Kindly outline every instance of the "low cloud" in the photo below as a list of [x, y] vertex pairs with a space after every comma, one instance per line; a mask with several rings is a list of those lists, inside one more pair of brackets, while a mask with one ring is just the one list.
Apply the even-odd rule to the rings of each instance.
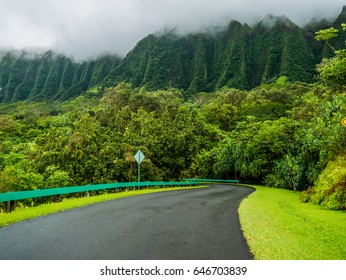
[[307, 23], [314, 17], [332, 19], [340, 13], [345, 0], [316, 1], [312, 0], [293, 0], [289, 1], [277, 0], [245, 0], [241, 1], [229, 0], [92, 0], [71, 0], [67, 1], [49, 0], [0, 0], [0, 48], [5, 49], [13, 48], [17, 49], [32, 48], [54, 49], [80, 59], [95, 56], [107, 52], [116, 53], [123, 56], [142, 38], [148, 34], [167, 28], [174, 28], [186, 32], [190, 32], [213, 26], [225, 25], [232, 19], [251, 24], [259, 20], [267, 14], [285, 15], [298, 24], [303, 25]]

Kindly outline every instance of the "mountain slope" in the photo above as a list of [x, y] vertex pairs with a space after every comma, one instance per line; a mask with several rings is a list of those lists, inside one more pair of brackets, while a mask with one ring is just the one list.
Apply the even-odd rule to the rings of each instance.
[[[4, 103], [25, 100], [64, 100], [72, 98], [97, 85], [106, 86], [114, 85], [121, 81], [126, 81], [137, 87], [144, 87], [149, 90], [153, 90], [172, 87], [184, 90], [188, 94], [205, 91], [210, 92], [225, 86], [241, 89], [250, 89], [264, 83], [274, 82], [279, 76], [287, 76], [289, 81], [311, 82], [315, 74], [315, 65], [321, 61], [323, 57], [328, 57], [333, 54], [330, 48], [322, 42], [317, 42], [314, 38], [316, 31], [334, 26], [339, 29], [341, 23], [346, 21], [346, 5], [333, 24], [325, 21], [313, 21], [302, 29], [284, 16], [278, 17], [267, 15], [263, 20], [253, 27], [232, 20], [226, 28], [217, 32], [210, 32], [191, 34], [180, 36], [173, 31], [162, 34], [152, 34], [139, 41], [123, 60], [109, 54], [91, 61], [78, 63], [67, 57], [50, 51], [40, 55], [36, 54], [6, 52], [0, 53], [0, 103]], [[332, 44], [342, 46], [345, 40], [345, 36], [341, 36]]]
[[62, 55], [58, 55], [51, 51], [48, 51], [41, 55], [35, 54], [34, 56], [30, 55], [25, 52], [18, 54], [11, 52], [7, 52], [0, 56], [0, 103], [14, 102], [25, 100], [54, 100], [59, 99], [66, 100], [78, 96], [84, 91], [100, 83], [106, 77], [109, 72], [111, 67], [115, 67], [120, 63], [120, 59], [114, 56], [105, 56], [93, 61], [81, 63], [75, 63], [72, 59]]
[[[263, 83], [274, 82], [279, 76], [287, 76], [289, 81], [312, 82], [315, 73], [315, 67], [323, 58], [333, 55], [331, 49], [322, 42], [318, 42], [314, 39], [316, 31], [334, 26], [340, 29], [340, 23], [345, 22], [346, 6], [333, 24], [324, 20], [312, 23], [302, 29], [286, 17], [277, 17], [269, 15], [252, 28], [233, 20], [226, 29], [215, 34], [203, 33], [179, 36], [172, 32], [161, 35], [150, 35], [140, 41], [121, 63], [106, 79], [107, 84], [122, 81], [130, 82], [138, 87], [143, 86], [150, 90], [160, 88], [177, 87], [191, 94], [202, 91], [213, 91], [224, 86], [242, 89], [250, 89]], [[341, 36], [334, 44], [342, 46], [344, 41]]]

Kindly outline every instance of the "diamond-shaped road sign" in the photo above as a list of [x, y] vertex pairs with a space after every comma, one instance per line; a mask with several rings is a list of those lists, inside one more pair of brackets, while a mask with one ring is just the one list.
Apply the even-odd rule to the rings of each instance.
[[345, 118], [341, 121], [342, 125], [344, 125], [346, 128], [346, 118]]
[[143, 161], [145, 157], [143, 153], [142, 154], [141, 150], [138, 150], [134, 157], [139, 164]]

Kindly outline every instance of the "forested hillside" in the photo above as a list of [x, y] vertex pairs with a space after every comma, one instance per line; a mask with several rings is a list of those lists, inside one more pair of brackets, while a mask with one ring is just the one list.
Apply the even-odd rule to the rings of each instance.
[[[108, 55], [92, 60], [78, 63], [65, 56], [49, 51], [43, 54], [16, 53], [3, 51], [0, 55], [0, 103], [4, 103], [28, 100], [34, 101], [67, 100], [78, 96], [86, 90], [99, 86], [113, 86], [122, 81], [128, 82], [137, 87], [144, 87], [149, 90], [167, 89], [173, 87], [184, 91], [187, 96], [200, 92], [212, 92], [220, 89], [225, 86], [245, 90], [249, 90], [259, 85], [274, 82], [281, 76], [286, 76], [289, 81], [313, 82], [316, 75], [315, 66], [325, 57], [330, 57], [333, 53], [326, 43], [314, 41], [314, 35], [316, 31], [333, 26], [340, 29], [340, 24], [346, 21], [346, 6], [333, 24], [326, 21], [312, 22], [306, 26], [301, 28], [285, 17], [276, 17], [268, 15], [256, 25], [252, 27], [232, 20], [228, 26], [221, 30], [195, 34], [178, 35], [173, 31], [162, 34], [152, 34], [140, 41], [124, 59]], [[334, 46], [341, 47], [345, 39], [343, 35], [334, 39]]]
[[100, 83], [112, 68], [119, 64], [120, 59], [113, 56], [105, 56], [93, 61], [78, 63], [65, 56], [55, 54], [51, 50], [41, 55], [37, 54], [5, 52], [1, 55], [0, 64], [0, 103], [5, 103], [26, 100], [66, 100], [77, 96], [86, 90]]

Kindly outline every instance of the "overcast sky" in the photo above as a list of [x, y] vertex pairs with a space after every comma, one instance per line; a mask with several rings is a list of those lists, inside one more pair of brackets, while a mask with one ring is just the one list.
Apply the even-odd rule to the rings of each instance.
[[173, 27], [186, 31], [193, 31], [210, 26], [225, 25], [233, 18], [242, 22], [253, 23], [269, 13], [276, 15], [285, 15], [298, 24], [304, 24], [314, 17], [334, 18], [340, 13], [345, 0], [213, 0], [67, 0], [0, 0], [0, 49], [16, 48], [14, 49], [33, 48], [53, 49], [73, 56], [78, 59], [96, 56], [105, 52], [117, 53], [122, 56], [126, 54], [141, 39], [150, 33]]

